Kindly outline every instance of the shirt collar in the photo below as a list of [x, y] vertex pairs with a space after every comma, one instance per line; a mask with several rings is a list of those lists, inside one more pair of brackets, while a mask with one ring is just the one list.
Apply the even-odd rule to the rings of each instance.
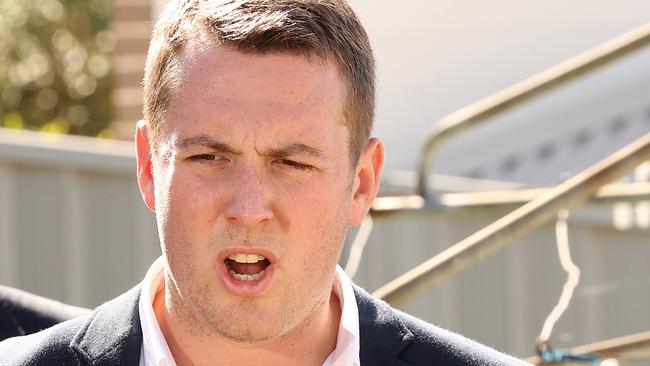
[[[146, 274], [142, 284], [142, 291], [140, 296], [139, 311], [143, 336], [143, 342], [141, 353], [140, 366], [176, 366], [175, 362], [157, 321], [153, 308], [153, 302], [157, 293], [163, 290], [163, 257], [161, 256], [153, 262]], [[332, 290], [339, 300], [342, 311], [340, 320], [336, 347], [323, 364], [323, 366], [354, 365], [360, 365], [359, 318], [358, 309], [353, 289], [352, 282], [341, 267], [337, 265], [335, 279]]]
[[163, 257], [161, 256], [154, 261], [147, 272], [143, 281], [139, 304], [139, 309], [143, 338], [140, 362], [140, 366], [177, 366], [160, 328], [153, 307], [153, 302], [158, 291], [163, 291]]
[[351, 280], [338, 264], [336, 270], [337, 274], [333, 286], [333, 293], [338, 297], [342, 311], [340, 321], [336, 347], [323, 364], [323, 366], [348, 365], [360, 366], [359, 318], [358, 309]]

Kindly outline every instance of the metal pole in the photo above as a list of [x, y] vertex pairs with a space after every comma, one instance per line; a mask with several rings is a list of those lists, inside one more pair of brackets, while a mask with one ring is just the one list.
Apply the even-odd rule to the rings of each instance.
[[[409, 196], [390, 196], [376, 197], [371, 210], [372, 217], [385, 217], [389, 215], [408, 213], [430, 213], [437, 212], [446, 214], [455, 213], [503, 211], [504, 210], [513, 210], [522, 205], [547, 192], [553, 188], [533, 188], [525, 189], [455, 193], [443, 193], [438, 196], [441, 205], [426, 205], [422, 197], [413, 195]], [[591, 204], [609, 204], [619, 202], [635, 202], [645, 200], [650, 201], [650, 182], [636, 182], [634, 183], [615, 183], [602, 186], [589, 202]]]
[[503, 248], [513, 240], [539, 227], [554, 217], [559, 210], [574, 208], [594, 195], [600, 187], [622, 176], [644, 161], [650, 160], [650, 133], [647, 134], [591, 167], [578, 174], [500, 219], [423, 263], [377, 290], [374, 295], [398, 307], [413, 298], [429, 290], [459, 272]]
[[594, 70], [612, 61], [630, 53], [650, 43], [650, 23], [638, 28], [540, 73], [443, 118], [433, 126], [428, 135], [419, 164], [418, 194], [427, 201], [435, 201], [429, 192], [429, 179], [432, 171], [434, 150], [443, 141], [453, 135], [484, 120], [569, 81]]

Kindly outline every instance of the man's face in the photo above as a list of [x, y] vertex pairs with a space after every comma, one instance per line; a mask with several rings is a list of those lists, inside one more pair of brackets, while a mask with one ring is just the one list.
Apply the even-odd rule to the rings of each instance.
[[249, 342], [271, 339], [305, 323], [316, 308], [328, 298], [347, 227], [358, 222], [368, 208], [355, 204], [355, 192], [359, 186], [359, 170], [350, 165], [347, 142], [348, 132], [343, 123], [343, 108], [346, 89], [338, 69], [333, 62], [282, 53], [245, 54], [223, 47], [215, 46], [208, 49], [190, 45], [180, 56], [182, 85], [173, 91], [165, 117], [160, 148], [153, 162], [153, 188], [162, 248], [166, 259], [166, 305], [205, 334], [218, 334], [234, 340]]

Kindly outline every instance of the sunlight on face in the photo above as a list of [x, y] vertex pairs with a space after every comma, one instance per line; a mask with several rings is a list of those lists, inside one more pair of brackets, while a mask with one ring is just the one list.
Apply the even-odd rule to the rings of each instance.
[[[208, 335], [217, 334], [233, 340], [251, 342], [276, 338], [304, 324], [329, 295], [336, 265], [350, 219], [353, 175], [348, 156], [347, 131], [342, 119], [346, 89], [338, 69], [333, 62], [279, 53], [261, 55], [245, 54], [222, 47], [203, 49], [190, 45], [181, 56], [183, 84], [173, 92], [165, 118], [159, 154], [154, 165], [156, 209], [161, 241], [167, 262], [166, 281], [168, 307], [175, 316]], [[265, 258], [254, 263], [236, 262], [237, 254]]]

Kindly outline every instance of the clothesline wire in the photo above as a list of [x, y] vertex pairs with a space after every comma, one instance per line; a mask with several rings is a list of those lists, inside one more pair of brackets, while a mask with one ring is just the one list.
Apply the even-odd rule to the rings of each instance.
[[546, 319], [544, 323], [540, 334], [537, 340], [538, 348], [544, 346], [548, 343], [554, 327], [557, 322], [567, 309], [573, 296], [574, 290], [579, 285], [580, 275], [580, 269], [575, 264], [572, 259], [570, 250], [568, 232], [568, 222], [569, 213], [566, 209], [558, 212], [555, 229], [556, 237], [556, 245], [561, 266], [568, 275], [558, 302]]

